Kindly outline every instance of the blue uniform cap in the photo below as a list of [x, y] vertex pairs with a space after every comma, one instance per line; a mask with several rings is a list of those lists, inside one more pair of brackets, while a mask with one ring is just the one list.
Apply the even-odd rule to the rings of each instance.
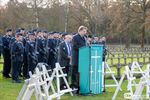
[[25, 28], [20, 28], [20, 30], [25, 30]]
[[22, 37], [22, 34], [20, 32], [16, 32], [16, 35], [19, 36], [21, 35]]
[[56, 32], [50, 32], [48, 34], [52, 35]]
[[47, 30], [43, 30], [44, 33], [48, 33], [48, 31]]
[[6, 29], [6, 32], [12, 32], [12, 30], [13, 29], [10, 28]]
[[62, 36], [65, 37], [63, 36], [69, 35], [69, 34], [65, 32], [63, 32]]
[[78, 34], [74, 32], [75, 33], [70, 33], [73, 35]]
[[17, 29], [16, 32], [17, 33], [21, 31], [21, 29]]
[[48, 32], [49, 35], [52, 35], [52, 32]]
[[38, 31], [36, 30], [38, 29], [33, 29], [32, 31], [33, 33]]
[[59, 32], [54, 31], [53, 34], [59, 34]]
[[58, 34], [62, 35], [66, 33], [67, 32], [59, 32]]
[[38, 30], [37, 33], [42, 32], [41, 30]]
[[28, 31], [28, 35], [35, 35], [35, 33], [30, 31]]

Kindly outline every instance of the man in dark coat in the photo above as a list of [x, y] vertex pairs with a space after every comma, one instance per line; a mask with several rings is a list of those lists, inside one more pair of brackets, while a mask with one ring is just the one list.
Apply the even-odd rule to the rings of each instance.
[[19, 79], [19, 74], [21, 70], [23, 62], [23, 58], [24, 48], [22, 41], [22, 35], [19, 31], [17, 34], [16, 32], [16, 40], [12, 45], [11, 49], [12, 63], [12, 74], [11, 72], [12, 76], [12, 82], [16, 83], [20, 83], [21, 81]]
[[60, 42], [61, 44], [61, 39], [59, 37], [59, 32], [55, 32], [53, 36], [54, 40], [54, 44], [55, 42], [54, 47], [55, 56], [54, 59], [54, 66], [57, 61], [58, 63], [58, 49]]
[[78, 30], [78, 34], [75, 35], [72, 40], [72, 66], [73, 64], [72, 73], [72, 84], [74, 84], [78, 89], [79, 87], [79, 80], [78, 67], [78, 63], [79, 49], [80, 48], [87, 45], [86, 39], [85, 35], [87, 34], [87, 27], [83, 26], [80, 26]]
[[[23, 76], [26, 80], [27, 77], [28, 70], [27, 59], [27, 55], [25, 51], [25, 48], [24, 49], [24, 53], [23, 58], [24, 56], [22, 69]], [[25, 47], [26, 43], [28, 40], [27, 32], [26, 32], [24, 28], [20, 28], [20, 33], [21, 33], [23, 37], [21, 38], [24, 40], [22, 40], [24, 47]]]
[[27, 72], [28, 76], [27, 74], [28, 77], [26, 78], [29, 78], [29, 71], [31, 71], [33, 73], [36, 66], [38, 62], [38, 56], [37, 58], [38, 53], [36, 49], [35, 36], [35, 34], [31, 32], [30, 34], [30, 32], [28, 33], [29, 39], [26, 44], [25, 49], [27, 55], [28, 67], [28, 74]]
[[11, 57], [10, 50], [10, 46], [12, 43], [11, 44], [12, 36], [12, 29], [7, 29], [6, 32], [6, 36], [5, 34], [2, 38], [2, 51], [4, 59], [3, 72], [3, 77], [8, 78], [10, 78], [9, 73], [10, 75], [11, 65]]
[[46, 44], [46, 38], [45, 40], [44, 35], [42, 31], [39, 31], [38, 33], [38, 37], [36, 39], [36, 47], [38, 54], [39, 52], [38, 57], [38, 62], [43, 63], [47, 63], [47, 57]]
[[0, 36], [0, 58], [1, 60], [2, 50], [2, 36]]
[[55, 67], [55, 61], [56, 57], [55, 59], [56, 54], [55, 47], [56, 43], [55, 45], [55, 40], [53, 39], [53, 35], [54, 33], [53, 32], [49, 32], [48, 38], [47, 41], [47, 47], [48, 55], [47, 53], [48, 59], [48, 66], [49, 64], [48, 69], [54, 69]]
[[105, 61], [105, 56], [107, 55], [106, 46], [106, 37], [101, 37], [103, 38], [100, 38], [99, 44], [103, 45], [104, 46], [103, 49], [103, 59], [101, 60]]
[[72, 36], [67, 34], [66, 35], [64, 38], [64, 41], [60, 43], [58, 51], [58, 61], [62, 67], [65, 66], [69, 65], [70, 64], [71, 56], [71, 51], [72, 53], [71, 48], [71, 43], [70, 43], [72, 39]]
[[[72, 39], [72, 36], [68, 34], [65, 34], [64, 39], [64, 41], [60, 43], [58, 51], [58, 62], [59, 62], [61, 67], [65, 67], [63, 70], [63, 72], [67, 74], [67, 77], [66, 77], [68, 81], [69, 70], [71, 57], [71, 44], [70, 43]], [[65, 89], [66, 85], [65, 87], [64, 79], [63, 81], [61, 77], [60, 83], [60, 87], [61, 89]]]

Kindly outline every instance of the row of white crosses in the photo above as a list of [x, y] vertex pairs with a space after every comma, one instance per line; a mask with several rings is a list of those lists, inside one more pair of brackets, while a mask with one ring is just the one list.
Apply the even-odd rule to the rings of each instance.
[[[118, 87], [119, 85], [118, 81], [116, 79], [114, 73], [115, 75], [115, 72], [111, 70], [111, 69], [107, 63], [105, 62], [103, 62], [102, 65], [102, 69], [103, 75], [102, 73], [103, 77], [102, 75], [103, 78], [101, 79], [105, 79], [104, 78], [105, 75], [110, 75], [112, 78], [114, 82], [114, 83], [110, 84], [106, 84], [106, 82], [104, 85], [104, 81], [103, 83], [104, 80], [102, 82], [103, 85], [102, 86], [106, 85], [105, 86], [106, 88], [113, 87]], [[105, 70], [105, 71], [104, 72], [104, 70]], [[120, 89], [121, 91], [121, 88]]]
[[[68, 92], [73, 96], [72, 91], [74, 91], [70, 88], [68, 83], [65, 77], [67, 75], [63, 73], [62, 68], [63, 67], [60, 67], [59, 63], [56, 63], [56, 68], [55, 68], [50, 76], [49, 72], [51, 72], [46, 69], [45, 65], [40, 63], [36, 69], [35, 68], [35, 72], [33, 75], [30, 71], [30, 79], [25, 80], [25, 83], [22, 89], [17, 98], [17, 100], [30, 100], [31, 96], [34, 94], [35, 94], [36, 100], [50, 100], [54, 98], [59, 99], [60, 99], [61, 95], [62, 95]], [[147, 65], [147, 69], [146, 71], [142, 71], [139, 64], [137, 62], [133, 62], [130, 70], [128, 66], [125, 67], [125, 71], [119, 83], [117, 81], [114, 76], [114, 73], [113, 73], [108, 65], [109, 64], [103, 63], [103, 68], [105, 68], [109, 71], [104, 72], [106, 73], [102, 75], [109, 74], [110, 74], [114, 80], [115, 82], [115, 84], [107, 85], [105, 84], [106, 87], [110, 87], [117, 86], [115, 93], [112, 99], [115, 100], [116, 97], [119, 91], [120, 89], [121, 91], [121, 85], [125, 76], [127, 76], [128, 84], [128, 86], [127, 87], [130, 92], [125, 94], [128, 95], [134, 99], [132, 100], [139, 100], [134, 98], [137, 97], [141, 97], [136, 95], [141, 95], [144, 86], [148, 86], [147, 87], [146, 95], [148, 99], [149, 97], [150, 90], [149, 88], [150, 84], [147, 76], [149, 76], [150, 69], [150, 65]], [[64, 90], [60, 90], [60, 83], [59, 78], [63, 78], [67, 87], [68, 88]], [[133, 75], [135, 74], [141, 74], [142, 76], [140, 83], [137, 85], [135, 81], [136, 78]], [[135, 93], [133, 93], [132, 86], [138, 86], [136, 89]], [[56, 87], [58, 88], [54, 88], [54, 84], [53, 83], [55, 77], [56, 79]], [[50, 94], [49, 90], [52, 90], [52, 93]]]
[[[125, 77], [126, 75], [128, 83], [127, 88], [127, 89], [129, 92], [124, 94], [124, 98], [127, 99], [139, 100], [141, 98], [142, 94], [143, 91], [145, 86], [146, 86], [146, 99], [150, 98], [149, 97], [150, 91], [150, 80], [149, 82], [150, 74], [150, 66], [148, 63], [147, 68], [144, 72], [141, 68], [139, 63], [137, 62], [133, 62], [130, 68], [128, 67], [130, 66], [125, 66], [125, 70], [123, 74], [122, 75], [121, 80], [120, 78], [119, 85], [117, 87], [115, 92], [112, 98], [112, 100], [115, 100], [120, 88]], [[141, 76], [140, 82], [137, 85], [136, 80], [136, 76], [133, 75], [137, 75], [135, 74], [140, 74]], [[133, 86], [134, 86], [136, 90], [134, 92], [133, 90]]]
[[[72, 91], [75, 91], [71, 89], [66, 79], [67, 74], [64, 74], [62, 70], [62, 67], [58, 64], [60, 63], [56, 63], [56, 67], [54, 69], [52, 73], [51, 74], [51, 70], [48, 71], [46, 68], [45, 64], [41, 63], [39, 63], [35, 69], [35, 73], [33, 75], [30, 71], [30, 78], [26, 80], [25, 79], [25, 83], [17, 98], [17, 100], [30, 100], [33, 94], [35, 94], [35, 96], [36, 100], [51, 100], [55, 98], [58, 100], [59, 100], [62, 95], [69, 92], [71, 95], [72, 96], [73, 96]], [[63, 79], [67, 88], [63, 90], [60, 90], [60, 78], [64, 78]], [[54, 89], [54, 78], [56, 78], [56, 86]]]
[[[150, 99], [150, 63], [149, 65], [148, 63], [147, 68], [145, 71], [145, 75], [142, 77], [141, 78], [139, 83], [136, 87], [136, 89], [132, 97], [132, 100], [137, 100], [144, 99]], [[142, 95], [144, 88], [145, 86], [146, 88], [146, 98], [143, 96]]]

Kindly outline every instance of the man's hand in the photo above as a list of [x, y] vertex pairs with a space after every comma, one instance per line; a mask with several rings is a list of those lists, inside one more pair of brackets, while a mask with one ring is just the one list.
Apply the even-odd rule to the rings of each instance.
[[71, 61], [71, 56], [69, 56], [68, 57]]

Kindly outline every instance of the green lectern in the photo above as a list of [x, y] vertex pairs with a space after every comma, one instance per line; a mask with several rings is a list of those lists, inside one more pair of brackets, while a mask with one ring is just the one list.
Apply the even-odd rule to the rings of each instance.
[[102, 66], [103, 50], [103, 45], [92, 45], [90, 46], [86, 46], [79, 49], [79, 70], [78, 68], [80, 77], [79, 79], [80, 93], [81, 94], [97, 94], [102, 93], [102, 89], [103, 85], [102, 87], [103, 82], [102, 73]]

